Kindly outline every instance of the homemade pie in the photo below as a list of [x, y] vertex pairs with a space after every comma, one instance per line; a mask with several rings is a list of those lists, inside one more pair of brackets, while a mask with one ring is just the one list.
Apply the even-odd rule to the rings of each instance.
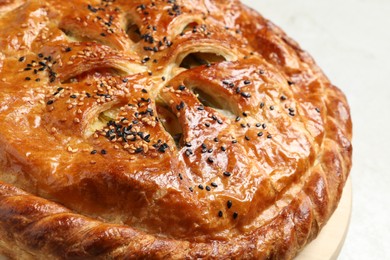
[[107, 0], [95, 1], [67, 0], [1, 0], [0, 8], [0, 252], [14, 259], [131, 259], [135, 258], [150, 259], [291, 259], [309, 242], [316, 237], [337, 206], [351, 167], [351, 137], [352, 127], [348, 104], [342, 92], [333, 85], [315, 64], [312, 58], [281, 30], [256, 12], [235, 0]]

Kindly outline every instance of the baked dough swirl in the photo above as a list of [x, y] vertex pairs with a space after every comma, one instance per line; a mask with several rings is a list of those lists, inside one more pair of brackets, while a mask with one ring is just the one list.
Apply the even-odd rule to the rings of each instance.
[[88, 259], [131, 259], [136, 258], [159, 259], [211, 258], [216, 259], [291, 259], [310, 241], [314, 239], [336, 208], [351, 167], [351, 139], [352, 127], [348, 104], [340, 90], [333, 86], [307, 53], [277, 27], [254, 11], [235, 0], [138, 0], [66, 1], [10, 0], [0, 2], [0, 150], [0, 251], [12, 258], [25, 259]]

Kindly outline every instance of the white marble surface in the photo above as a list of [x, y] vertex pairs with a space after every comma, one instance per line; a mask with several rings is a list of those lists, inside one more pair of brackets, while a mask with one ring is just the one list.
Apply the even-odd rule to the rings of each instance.
[[390, 171], [386, 164], [390, 161], [390, 0], [258, 0], [254, 1], [242, 0], [247, 4], [255, 8], [282, 28], [312, 54], [331, 80], [345, 92], [351, 105], [354, 128], [354, 164], [352, 172], [353, 190], [353, 209], [350, 229], [346, 242], [339, 259], [390, 259]]

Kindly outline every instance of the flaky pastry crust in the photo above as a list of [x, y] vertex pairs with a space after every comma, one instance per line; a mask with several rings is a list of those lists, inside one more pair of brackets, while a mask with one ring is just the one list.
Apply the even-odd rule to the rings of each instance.
[[228, 259], [291, 259], [318, 234], [336, 208], [351, 167], [351, 139], [352, 127], [348, 104], [340, 90], [333, 86], [307, 53], [277, 27], [254, 11], [235, 0], [138, 0], [66, 1], [10, 0], [0, 2], [0, 160], [0, 251], [12, 258], [25, 259], [102, 258], [192, 259], [197, 258]]

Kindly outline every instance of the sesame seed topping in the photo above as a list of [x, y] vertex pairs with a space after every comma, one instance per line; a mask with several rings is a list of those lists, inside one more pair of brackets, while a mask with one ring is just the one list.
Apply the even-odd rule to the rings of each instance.
[[229, 177], [231, 176], [231, 173], [226, 171], [222, 174], [224, 174], [224, 176]]
[[251, 96], [251, 94], [246, 92], [242, 92], [241, 95], [242, 97], [246, 98], [250, 98]]
[[227, 206], [229, 210], [232, 206], [232, 201], [228, 200], [230, 201], [227, 201]]
[[221, 211], [218, 212], [218, 217], [221, 217], [219, 218], [223, 217], [223, 212]]

